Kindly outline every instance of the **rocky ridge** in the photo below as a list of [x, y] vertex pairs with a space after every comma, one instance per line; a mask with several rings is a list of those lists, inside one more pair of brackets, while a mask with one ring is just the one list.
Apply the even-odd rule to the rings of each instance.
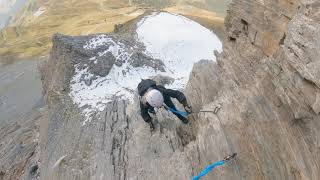
[[[71, 94], [74, 75], [85, 69], [87, 73], [80, 77], [78, 83], [84, 80], [86, 85], [90, 85], [96, 78], [102, 76], [91, 70], [100, 66], [98, 62], [105, 63], [113, 63], [112, 66], [127, 67], [122, 70], [122, 74], [130, 73], [130, 68], [152, 68], [160, 73], [168, 68], [163, 66], [163, 62], [145, 54], [145, 47], [132, 38], [131, 31], [122, 31], [121, 28], [132, 29], [128, 27], [120, 27], [119, 33], [115, 34], [81, 37], [70, 37], [57, 34], [53, 38], [54, 45], [49, 62], [43, 69], [43, 84], [49, 108], [52, 113], [48, 123], [48, 134], [43, 153], [44, 157], [42, 162], [45, 168], [41, 170], [41, 177], [45, 179], [59, 179], [63, 178], [70, 179], [117, 179], [138, 178], [151, 179], [155, 176], [162, 177], [165, 173], [167, 178], [177, 178], [184, 172], [190, 169], [187, 158], [183, 153], [183, 147], [196, 137], [192, 134], [195, 129], [190, 126], [185, 127], [170, 114], [162, 109], [154, 119], [158, 130], [152, 133], [141, 118], [139, 111], [138, 97], [135, 93], [133, 100], [116, 97], [108, 103], [103, 105], [101, 110], [94, 111], [90, 108], [89, 122], [86, 115], [86, 105], [79, 108]], [[173, 77], [159, 76], [154, 77], [157, 81], [166, 84], [176, 81]], [[153, 163], [153, 167], [163, 167], [155, 173], [153, 168], [145, 169], [150, 166], [150, 159], [158, 158]], [[170, 166], [164, 166], [168, 161], [172, 162]], [[191, 174], [184, 174], [185, 179]], [[53, 154], [50, 157], [44, 154]], [[182, 167], [181, 162], [186, 162]], [[62, 169], [66, 171], [61, 174]], [[93, 161], [95, 165], [91, 166]]]
[[195, 64], [185, 91], [195, 110], [217, 110], [217, 114], [209, 113], [194, 114], [189, 125], [182, 125], [173, 115], [161, 110], [154, 119], [158, 122], [156, 131], [152, 133], [140, 117], [137, 96], [132, 103], [125, 100], [116, 100], [108, 103], [102, 112], [96, 111], [91, 122], [84, 126], [81, 111], [73, 102], [69, 95], [71, 78], [75, 70], [74, 63], [79, 62], [86, 53], [78, 49], [79, 42], [89, 37], [70, 38], [58, 35], [54, 37], [54, 45], [50, 59], [44, 71], [43, 83], [49, 111], [49, 118], [43, 122], [44, 135], [41, 144], [41, 154], [40, 179], [188, 179], [199, 172], [207, 165], [233, 152], [239, 152], [237, 159], [207, 175], [206, 179], [309, 179], [316, 180], [320, 178], [320, 151], [319, 82], [320, 76], [319, 58], [320, 26], [319, 22], [320, 3], [316, 0], [289, 1], [259, 0], [237, 0], [231, 4], [226, 23], [228, 37], [224, 43], [224, 51], [218, 56], [217, 63], [203, 60]]

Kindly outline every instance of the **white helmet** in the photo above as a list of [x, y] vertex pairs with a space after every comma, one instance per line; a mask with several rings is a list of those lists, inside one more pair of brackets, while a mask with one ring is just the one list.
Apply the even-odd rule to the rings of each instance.
[[153, 90], [148, 91], [146, 95], [146, 100], [149, 104], [150, 105], [153, 107], [159, 108], [162, 107], [163, 103], [164, 103], [164, 99], [162, 93], [159, 91], [155, 89], [151, 89]]

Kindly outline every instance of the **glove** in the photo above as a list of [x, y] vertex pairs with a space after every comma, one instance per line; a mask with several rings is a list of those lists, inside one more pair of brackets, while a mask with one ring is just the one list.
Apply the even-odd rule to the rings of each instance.
[[149, 122], [148, 123], [150, 127], [150, 129], [152, 132], [155, 128], [152, 122], [151, 121]]
[[187, 104], [187, 105], [184, 106], [185, 111], [189, 114], [193, 113], [192, 112], [192, 107], [191, 106]]

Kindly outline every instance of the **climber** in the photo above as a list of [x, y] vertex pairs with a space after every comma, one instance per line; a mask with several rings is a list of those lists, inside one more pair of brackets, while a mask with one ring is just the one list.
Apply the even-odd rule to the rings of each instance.
[[[147, 122], [150, 126], [151, 130], [154, 130], [154, 124], [152, 123], [151, 116], [148, 114], [151, 113], [155, 114], [155, 112], [154, 108], [160, 108], [166, 106], [171, 109], [176, 110], [176, 108], [171, 99], [172, 98], [176, 98], [184, 107], [187, 113], [192, 113], [192, 109], [191, 107], [187, 102], [187, 100], [185, 96], [182, 92], [175, 90], [170, 89], [166, 89], [164, 86], [158, 85], [157, 85], [155, 81], [148, 79], [144, 80], [142, 80], [138, 85], [138, 92], [140, 96], [140, 105], [141, 115], [145, 122]], [[174, 113], [184, 124], [188, 124], [188, 119], [180, 114], [178, 113]]]

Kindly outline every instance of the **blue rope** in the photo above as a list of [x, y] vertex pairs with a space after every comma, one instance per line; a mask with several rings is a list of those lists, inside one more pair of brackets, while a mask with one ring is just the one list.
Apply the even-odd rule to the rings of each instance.
[[187, 117], [188, 115], [188, 113], [186, 112], [179, 111], [169, 107], [166, 107], [168, 110], [174, 113], [182, 115], [182, 116]]
[[221, 166], [225, 164], [225, 160], [221, 160], [223, 161], [219, 161], [212, 164], [206, 167], [198, 176], [195, 176], [191, 179], [194, 180], [199, 180], [199, 179], [207, 174], [213, 169], [218, 166]]

